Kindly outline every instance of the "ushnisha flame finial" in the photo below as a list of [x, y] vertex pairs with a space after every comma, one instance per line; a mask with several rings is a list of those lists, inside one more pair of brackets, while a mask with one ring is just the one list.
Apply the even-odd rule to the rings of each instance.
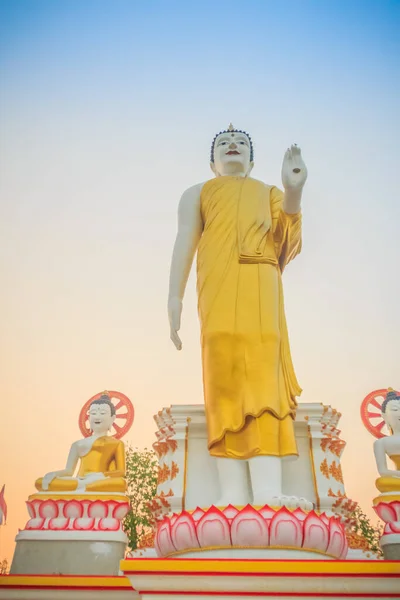
[[228, 128], [227, 130], [228, 132], [232, 132], [235, 131], [234, 127], [232, 123], [230, 123]]

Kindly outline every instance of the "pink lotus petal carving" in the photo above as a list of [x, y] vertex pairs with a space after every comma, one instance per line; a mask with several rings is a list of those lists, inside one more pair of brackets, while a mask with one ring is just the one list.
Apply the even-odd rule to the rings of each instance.
[[183, 511], [171, 527], [171, 537], [174, 545], [177, 550], [184, 550], [187, 548], [198, 548], [200, 545], [197, 538], [196, 531], [196, 526], [191, 514], [185, 511]]
[[226, 517], [231, 524], [232, 521], [236, 516], [239, 512], [239, 510], [235, 507], [233, 505], [229, 504], [223, 511], [224, 516], [226, 516]]
[[40, 517], [39, 510], [41, 505], [43, 501], [35, 500], [34, 500], [30, 502], [29, 503], [34, 512], [34, 516], [36, 517]]
[[197, 525], [197, 537], [201, 547], [224, 546], [231, 546], [230, 527], [228, 520], [220, 510], [212, 505], [199, 521]]
[[114, 518], [107, 517], [107, 518], [100, 519], [98, 525], [98, 529], [104, 531], [115, 531], [119, 530], [121, 524], [119, 520]]
[[95, 522], [95, 518], [84, 517], [82, 518], [78, 518], [74, 520], [74, 523], [73, 528], [76, 530], [84, 530], [86, 531], [94, 529]]
[[390, 502], [381, 502], [374, 506], [375, 511], [382, 520], [387, 523], [390, 522], [400, 520], [400, 502], [396, 501]]
[[212, 505], [206, 512], [198, 508], [191, 514], [185, 511], [180, 514], [175, 514], [170, 517], [165, 516], [159, 524], [155, 539], [155, 545], [158, 556], [167, 556], [175, 552], [201, 548], [220, 547], [261, 547], [265, 548], [280, 547], [297, 548], [307, 550], [314, 550], [339, 558], [345, 558], [348, 548], [344, 525], [335, 517], [329, 517], [325, 514], [319, 515], [313, 511], [308, 512], [298, 509], [292, 512], [285, 507], [273, 509], [267, 505], [260, 509], [248, 505], [240, 510], [230, 506], [221, 510]]
[[325, 512], [321, 514], [320, 513], [319, 517], [329, 528], [329, 523], [330, 519], [326, 514]]
[[83, 516], [84, 510], [82, 503], [77, 500], [71, 500], [67, 502], [66, 502], [63, 508], [63, 513], [65, 517], [70, 518], [79, 518]]
[[313, 511], [311, 511], [304, 520], [304, 535], [303, 544], [304, 548], [317, 550], [321, 552], [326, 552], [329, 541], [329, 528], [317, 514]]
[[298, 507], [294, 511], [293, 510], [291, 514], [297, 518], [301, 523], [304, 522], [307, 517], [307, 513], [305, 513], [302, 509]]
[[174, 524], [178, 517], [178, 515], [174, 514], [173, 514], [170, 519], [171, 527]]
[[104, 502], [100, 500], [97, 500], [93, 502], [88, 506], [88, 515], [89, 517], [98, 518], [106, 518], [107, 516], [108, 511], [106, 502]]
[[386, 523], [384, 529], [384, 534], [391, 534], [392, 532], [391, 528], [391, 524], [390, 523]]
[[48, 529], [53, 530], [66, 530], [68, 526], [69, 522], [69, 520], [70, 519], [61, 517], [62, 518], [56, 518], [50, 519], [49, 523], [48, 524]]
[[390, 523], [388, 523], [388, 524], [391, 533], [396, 533], [396, 534], [400, 533], [400, 521], [394, 521]]
[[329, 543], [326, 552], [331, 555], [339, 557], [343, 554], [347, 546], [347, 541], [346, 536], [343, 535], [343, 527], [337, 518], [332, 517], [330, 521], [329, 530]]
[[205, 511], [198, 507], [197, 507], [195, 511], [192, 513], [192, 517], [195, 523], [199, 521], [205, 513]]
[[37, 530], [41, 529], [45, 521], [45, 519], [39, 518], [31, 518], [27, 523], [25, 527], [26, 530]]
[[266, 504], [265, 506], [260, 509], [259, 510], [260, 514], [268, 521], [270, 521], [276, 513], [276, 509], [271, 508], [270, 506]]
[[54, 500], [50, 499], [44, 501], [39, 504], [38, 510], [40, 517], [45, 518], [55, 518], [57, 517], [59, 512], [57, 504]]
[[26, 501], [27, 508], [29, 516], [31, 517], [31, 519], [35, 517], [35, 512], [33, 504], [31, 501]]
[[171, 538], [171, 524], [169, 519], [165, 518], [158, 527], [157, 531], [157, 535], [155, 539], [155, 547], [157, 552], [160, 556], [164, 556], [172, 553], [176, 551]]
[[122, 502], [120, 503], [116, 503], [117, 505], [113, 508], [112, 512], [112, 516], [117, 519], [121, 520], [125, 518], [129, 511], [129, 503]]
[[239, 512], [232, 521], [231, 526], [231, 537], [233, 545], [244, 546], [267, 546], [269, 543], [269, 531], [267, 522], [258, 511], [248, 504], [244, 509]]
[[286, 507], [283, 507], [277, 511], [274, 517], [272, 518], [270, 526], [270, 544], [274, 545], [294, 547], [302, 547], [303, 529], [301, 524], [298, 520]]

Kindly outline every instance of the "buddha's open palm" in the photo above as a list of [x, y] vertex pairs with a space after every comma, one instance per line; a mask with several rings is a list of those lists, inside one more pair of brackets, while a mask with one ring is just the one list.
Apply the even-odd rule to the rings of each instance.
[[282, 181], [284, 189], [297, 190], [301, 190], [305, 183], [307, 178], [307, 169], [301, 155], [301, 150], [297, 145], [293, 145], [285, 152], [282, 168]]

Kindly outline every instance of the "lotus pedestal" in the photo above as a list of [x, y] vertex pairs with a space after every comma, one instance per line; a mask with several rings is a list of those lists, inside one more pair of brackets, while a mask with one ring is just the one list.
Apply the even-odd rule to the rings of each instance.
[[14, 574], [29, 574], [98, 575], [118, 575], [120, 560], [124, 557], [127, 541], [127, 537], [122, 528], [122, 521], [129, 509], [128, 498], [123, 494], [83, 494], [79, 496], [71, 493], [55, 494], [38, 493], [30, 497], [27, 504], [30, 517], [24, 529], [16, 537], [16, 547], [10, 572]]

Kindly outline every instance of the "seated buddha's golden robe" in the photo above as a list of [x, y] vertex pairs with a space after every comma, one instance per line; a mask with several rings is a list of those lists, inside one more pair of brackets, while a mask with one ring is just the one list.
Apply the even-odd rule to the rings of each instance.
[[258, 455], [287, 456], [297, 454], [293, 422], [297, 405], [295, 397], [301, 393], [292, 364], [284, 309], [281, 273], [288, 262], [298, 254], [301, 248], [301, 214], [287, 215], [282, 208], [283, 193], [254, 179], [225, 176], [210, 180], [203, 187], [200, 201], [204, 228], [198, 251], [197, 265], [199, 312], [201, 325], [203, 377], [210, 455], [246, 459]]
[[[386, 476], [380, 476], [376, 481], [376, 486], [379, 491], [383, 493], [388, 492], [395, 492], [400, 493], [400, 477]], [[396, 470], [400, 471], [400, 455], [391, 455], [390, 458], [395, 463]]]
[[[80, 458], [80, 467], [77, 477], [57, 477], [50, 482], [48, 491], [68, 492], [77, 490], [78, 484], [78, 478], [84, 479], [88, 476], [94, 473], [103, 473], [106, 479], [102, 479], [88, 483], [85, 487], [85, 491], [90, 492], [126, 492], [125, 469], [125, 452], [124, 443], [111, 436], [102, 436], [95, 440], [89, 452]], [[44, 491], [42, 487], [42, 477], [35, 482], [36, 489], [40, 491]]]

